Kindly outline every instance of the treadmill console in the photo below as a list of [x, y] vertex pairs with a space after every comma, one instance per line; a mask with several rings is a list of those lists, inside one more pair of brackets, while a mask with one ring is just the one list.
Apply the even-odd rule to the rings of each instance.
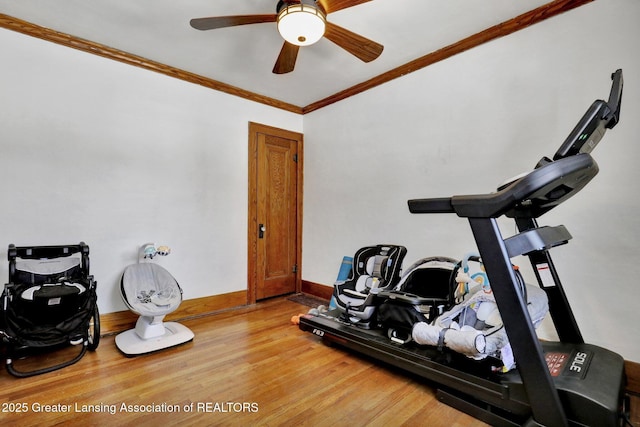
[[607, 129], [611, 129], [618, 123], [622, 98], [623, 82], [622, 70], [620, 68], [611, 75], [613, 81], [608, 101], [596, 100], [589, 108], [555, 154], [553, 158], [554, 161], [580, 153], [590, 153], [595, 147], [601, 139]]

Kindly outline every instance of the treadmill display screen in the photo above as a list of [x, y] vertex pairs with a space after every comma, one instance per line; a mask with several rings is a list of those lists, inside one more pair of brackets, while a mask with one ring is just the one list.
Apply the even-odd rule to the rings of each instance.
[[589, 108], [555, 154], [552, 160], [556, 160], [581, 153], [590, 153], [602, 138], [607, 129], [613, 128], [617, 123], [619, 119], [623, 85], [622, 70], [618, 69], [612, 76], [613, 81], [608, 101], [596, 100]]

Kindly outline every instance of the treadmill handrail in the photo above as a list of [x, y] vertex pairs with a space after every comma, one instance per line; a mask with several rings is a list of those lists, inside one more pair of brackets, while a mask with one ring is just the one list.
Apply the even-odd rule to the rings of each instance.
[[451, 203], [452, 197], [442, 197], [440, 198], [434, 198], [418, 199], [408, 200], [409, 209], [411, 213], [456, 213]]
[[475, 195], [459, 195], [448, 198], [433, 198], [408, 200], [408, 205], [411, 213], [456, 213], [459, 217], [476, 218], [496, 218], [503, 215], [518, 216], [523, 213], [532, 218], [536, 218], [571, 197], [584, 187], [598, 172], [598, 166], [594, 159], [587, 152], [551, 162], [531, 171], [526, 175], [505, 186], [497, 192]]

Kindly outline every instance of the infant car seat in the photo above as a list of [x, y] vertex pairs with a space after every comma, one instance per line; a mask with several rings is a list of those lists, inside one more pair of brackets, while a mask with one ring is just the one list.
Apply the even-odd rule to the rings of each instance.
[[165, 269], [159, 265], [149, 262], [142, 262], [126, 267], [121, 280], [121, 291], [124, 302], [133, 312], [139, 315], [135, 328], [124, 332], [116, 336], [115, 340], [117, 348], [127, 356], [134, 356], [152, 352], [182, 344], [191, 341], [194, 336], [193, 332], [185, 326], [175, 322], [163, 322], [163, 318], [168, 314], [176, 310], [182, 301], [182, 290], [173, 276]]
[[383, 327], [388, 329], [389, 336], [392, 341], [400, 343], [407, 342], [410, 338], [413, 325], [419, 322], [431, 323], [438, 316], [453, 306], [455, 301], [456, 285], [455, 277], [460, 265], [457, 260], [451, 258], [438, 256], [424, 258], [416, 262], [405, 271], [394, 289], [384, 291], [379, 294], [385, 300], [380, 305], [378, 311], [378, 321]]
[[352, 272], [348, 280], [342, 283], [336, 283], [334, 290], [334, 298], [337, 309], [343, 313], [343, 318], [348, 321], [366, 329], [372, 326], [371, 322], [376, 318], [375, 313], [380, 301], [378, 294], [383, 290], [393, 288], [400, 277], [402, 263], [407, 251], [404, 246], [392, 245], [378, 245], [360, 248], [354, 256]]

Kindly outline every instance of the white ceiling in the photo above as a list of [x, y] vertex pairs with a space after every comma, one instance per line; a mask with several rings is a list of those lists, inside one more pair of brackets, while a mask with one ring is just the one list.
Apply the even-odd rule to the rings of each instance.
[[258, 94], [302, 107], [330, 96], [402, 65], [408, 62], [549, 2], [551, 0], [374, 0], [329, 14], [327, 20], [384, 45], [383, 54], [371, 63], [364, 63], [326, 39], [300, 50], [294, 72], [278, 76], [271, 72], [283, 42], [277, 31], [275, 23], [255, 24], [205, 31], [194, 30], [189, 24], [190, 18], [250, 14], [275, 14], [276, 0], [0, 0], [0, 13], [60, 32], [97, 43], [196, 74]]

